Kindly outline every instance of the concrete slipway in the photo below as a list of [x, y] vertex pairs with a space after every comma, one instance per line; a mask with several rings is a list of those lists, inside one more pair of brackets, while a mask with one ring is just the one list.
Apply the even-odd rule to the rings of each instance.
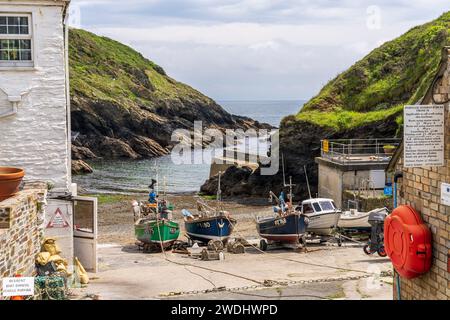
[[[224, 261], [200, 261], [183, 255], [167, 252], [165, 257], [163, 253], [145, 254], [139, 251], [136, 246], [129, 246], [102, 244], [99, 249], [100, 272], [91, 275], [91, 283], [85, 288], [74, 290], [75, 299], [91, 298], [100, 299], [254, 299], [392, 299], [392, 277], [383, 273], [392, 271], [391, 262], [386, 258], [365, 255], [361, 247], [346, 243], [343, 247], [331, 246], [309, 246], [309, 253], [299, 253], [288, 249], [272, 250], [264, 254], [251, 247], [246, 249], [246, 254], [235, 255], [226, 253]], [[215, 289], [222, 290], [204, 293], [198, 291]], [[265, 282], [273, 285], [268, 287], [261, 284]]]

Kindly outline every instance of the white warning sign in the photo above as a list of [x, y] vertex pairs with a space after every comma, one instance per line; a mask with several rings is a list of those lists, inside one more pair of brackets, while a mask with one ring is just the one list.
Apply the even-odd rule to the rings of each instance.
[[47, 228], [65, 228], [69, 227], [69, 223], [66, 220], [60, 208], [57, 208], [51, 219], [47, 225], [46, 229]]
[[444, 166], [444, 105], [413, 105], [404, 107], [404, 167], [410, 168], [414, 167], [435, 166]]
[[4, 297], [19, 296], [30, 296], [34, 295], [34, 277], [15, 277], [13, 278], [3, 278], [2, 290], [2, 294]]

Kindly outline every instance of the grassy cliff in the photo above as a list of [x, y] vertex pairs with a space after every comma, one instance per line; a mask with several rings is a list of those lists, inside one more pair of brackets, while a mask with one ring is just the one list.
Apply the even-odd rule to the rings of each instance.
[[194, 89], [167, 76], [162, 67], [147, 59], [138, 52], [121, 43], [106, 37], [101, 37], [87, 31], [78, 29], [70, 29], [70, 69], [71, 91], [72, 95], [80, 94], [93, 99], [100, 99], [126, 105], [135, 104], [154, 104], [156, 99], [173, 100], [189, 96], [194, 97], [206, 103], [213, 103], [210, 99]]
[[414, 28], [395, 40], [387, 42], [369, 54], [332, 80], [321, 90], [319, 94], [310, 100], [296, 116], [297, 119], [309, 122], [325, 127], [329, 127], [339, 130], [352, 129], [373, 122], [379, 121], [398, 113], [398, 123], [402, 124], [401, 113], [404, 105], [415, 103], [424, 95], [425, 91], [430, 85], [439, 63], [443, 46], [450, 45], [450, 12], [447, 12], [437, 19], [429, 23]]
[[[420, 100], [430, 86], [438, 68], [443, 47], [450, 44], [450, 12], [444, 14], [434, 21], [414, 28], [402, 36], [379, 47], [332, 80], [321, 90], [319, 94], [306, 103], [300, 113], [283, 118], [280, 127], [280, 148], [285, 160], [286, 176], [291, 176], [296, 185], [293, 191], [298, 201], [308, 196], [303, 166], [305, 165], [309, 176], [313, 194], [317, 193], [318, 177], [318, 168], [314, 158], [320, 156], [321, 139], [354, 139], [391, 138], [402, 133], [402, 111], [405, 104], [413, 104]], [[224, 195], [253, 195], [264, 196], [271, 190], [278, 193], [282, 189], [283, 179], [281, 172], [274, 176], [262, 176], [258, 173], [237, 172], [229, 170], [222, 177], [224, 186], [231, 180], [233, 186], [226, 190], [222, 190]], [[216, 190], [215, 180], [211, 179], [202, 189]], [[235, 181], [244, 176], [238, 183]]]
[[171, 139], [172, 132], [176, 129], [192, 129], [194, 120], [202, 121], [204, 126], [221, 129], [257, 127], [261, 125], [250, 119], [231, 115], [214, 101], [191, 87], [175, 80], [167, 75], [163, 68], [154, 63], [132, 48], [106, 37], [102, 37], [83, 30], [71, 29], [69, 35], [69, 55], [71, 98], [72, 130], [79, 134], [73, 144], [73, 155], [75, 159], [91, 158], [97, 156], [112, 158], [137, 158], [157, 156], [167, 154], [174, 143]]

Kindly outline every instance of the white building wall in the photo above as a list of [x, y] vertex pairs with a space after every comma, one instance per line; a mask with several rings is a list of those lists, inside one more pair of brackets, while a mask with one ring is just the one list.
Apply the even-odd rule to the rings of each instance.
[[[0, 69], [0, 98], [2, 90], [12, 100], [20, 98], [17, 114], [6, 117], [0, 117], [0, 166], [10, 166], [23, 167], [26, 171], [26, 180], [40, 180], [52, 183], [56, 190], [64, 191], [69, 190], [70, 182], [70, 161], [67, 118], [66, 78], [63, 16], [63, 9], [62, 2], [56, 1], [35, 1], [40, 5], [11, 5], [15, 2], [0, 0], [0, 12], [32, 13], [34, 67], [22, 70], [12, 69], [6, 70]], [[12, 107], [8, 103], [5, 107], [4, 95], [0, 100], [0, 115]], [[31, 3], [34, 1], [22, 1], [22, 3]]]

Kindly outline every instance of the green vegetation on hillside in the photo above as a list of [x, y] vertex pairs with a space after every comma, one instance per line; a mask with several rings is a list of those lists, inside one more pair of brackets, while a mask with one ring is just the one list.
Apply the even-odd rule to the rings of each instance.
[[130, 104], [152, 106], [159, 100], [173, 100], [185, 97], [190, 97], [210, 104], [211, 100], [194, 89], [167, 76], [163, 68], [142, 56], [140, 53], [121, 43], [106, 37], [101, 37], [87, 31], [79, 29], [70, 29], [70, 36], [69, 46], [71, 93], [73, 97], [77, 93], [89, 99], [107, 101], [126, 107]]
[[401, 113], [404, 105], [415, 103], [423, 96], [430, 85], [439, 65], [443, 46], [450, 45], [450, 11], [432, 22], [414, 28], [395, 40], [385, 43], [331, 81], [322, 89], [318, 95], [310, 100], [297, 115], [297, 119], [312, 122], [321, 126], [326, 126], [338, 129], [346, 129], [381, 120], [394, 114], [399, 114], [397, 124], [402, 124]]

